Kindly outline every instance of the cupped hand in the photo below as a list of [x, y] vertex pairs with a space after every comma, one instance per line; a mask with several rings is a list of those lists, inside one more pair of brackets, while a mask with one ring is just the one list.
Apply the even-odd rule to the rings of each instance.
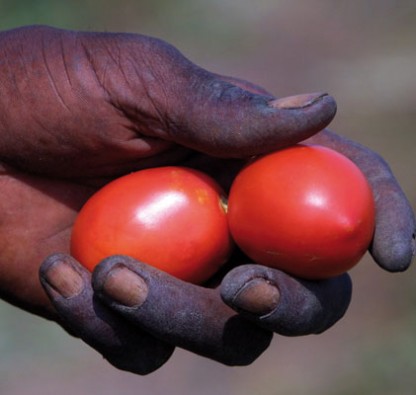
[[[326, 126], [335, 115], [335, 103], [329, 95], [316, 94], [276, 99], [262, 90], [242, 81], [209, 73], [190, 62], [171, 46], [158, 40], [137, 35], [71, 32], [44, 27], [30, 27], [0, 33], [0, 50], [4, 61], [0, 65], [2, 95], [0, 99], [0, 157], [3, 165], [0, 179], [3, 195], [0, 205], [0, 296], [25, 309], [55, 320], [71, 333], [89, 343], [117, 367], [143, 374], [154, 370], [168, 359], [176, 345], [228, 364], [248, 364], [268, 346], [274, 331], [289, 335], [321, 332], [338, 320], [347, 308], [352, 287], [347, 275], [323, 282], [304, 282], [260, 266], [239, 267], [227, 274], [220, 288], [199, 287], [184, 283], [143, 264], [134, 264], [128, 257], [111, 257], [100, 265], [92, 276], [68, 255], [71, 226], [80, 207], [99, 186], [117, 176], [136, 169], [167, 164], [193, 164], [203, 167], [209, 162], [211, 174], [226, 182], [240, 161], [214, 158], [242, 158], [282, 147], [310, 137]], [[392, 175], [386, 182], [394, 186], [397, 205], [389, 205], [383, 215], [399, 216], [404, 224], [411, 224], [413, 216]], [[41, 279], [49, 297], [44, 294], [37, 274], [41, 262], [56, 252], [42, 264]], [[399, 243], [409, 244], [409, 235], [403, 230], [402, 238], [395, 236]], [[389, 254], [388, 247], [379, 242], [378, 256]], [[369, 158], [371, 166], [384, 169], [384, 164]], [[393, 239], [389, 226], [383, 226], [382, 233]], [[388, 262], [396, 262], [394, 255]]]
[[[74, 216], [85, 201], [100, 185], [129, 171], [152, 166], [198, 162], [202, 152], [221, 156], [242, 157], [292, 143], [312, 135], [330, 122], [336, 111], [334, 100], [326, 94], [312, 94], [277, 100], [261, 92], [255, 93], [231, 83], [229, 79], [208, 72], [190, 62], [171, 46], [159, 40], [137, 35], [75, 32], [35, 26], [0, 33], [0, 54], [5, 61], [0, 63], [0, 156], [2, 167], [2, 253], [5, 257], [2, 262], [3, 293], [20, 294], [25, 291], [17, 288], [23, 268], [29, 278], [33, 278], [32, 262], [53, 252], [68, 252], [67, 241]], [[39, 300], [45, 300], [41, 291], [31, 302], [35, 307]], [[11, 264], [15, 259], [24, 263]]]

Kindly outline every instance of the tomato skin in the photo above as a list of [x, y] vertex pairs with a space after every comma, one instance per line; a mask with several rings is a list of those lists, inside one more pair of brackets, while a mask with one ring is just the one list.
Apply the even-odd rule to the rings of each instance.
[[211, 277], [228, 258], [233, 244], [229, 232], [225, 209], [222, 204], [223, 192], [213, 179], [202, 173], [189, 168], [168, 166], [143, 170], [119, 178], [106, 185], [89, 199], [81, 210], [74, 225], [71, 240], [71, 254], [82, 264], [91, 271], [100, 261], [108, 256], [117, 254], [128, 255], [140, 261], [151, 265], [183, 280], [195, 283], [201, 283]]
[[356, 165], [346, 157], [335, 151], [321, 146], [311, 146], [299, 144], [258, 158], [248, 165], [238, 174], [231, 187], [228, 204], [228, 212], [230, 231], [237, 245], [255, 262], [280, 269], [290, 274], [307, 279], [324, 279], [344, 273], [353, 267], [365, 253], [372, 239], [375, 223], [375, 207], [372, 192], [365, 177]]

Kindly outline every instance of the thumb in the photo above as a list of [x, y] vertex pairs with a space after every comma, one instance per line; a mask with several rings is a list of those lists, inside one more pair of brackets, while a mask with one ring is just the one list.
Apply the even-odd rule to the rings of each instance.
[[[280, 99], [276, 99], [265, 91], [239, 79], [223, 77], [205, 70], [190, 61], [175, 48], [163, 41], [138, 35], [84, 35], [84, 47], [89, 48], [89, 55], [112, 104], [133, 123], [130, 126], [132, 130], [139, 131], [141, 135], [153, 139], [168, 141], [214, 156], [229, 157], [245, 157], [263, 153], [296, 143], [309, 137], [326, 127], [334, 117], [336, 110], [336, 104], [333, 98], [325, 93], [306, 94]], [[111, 79], [107, 78], [109, 72], [108, 53], [120, 60], [112, 68]], [[107, 45], [101, 50], [108, 56], [100, 55], [96, 47], [102, 48], [104, 38]]]
[[179, 107], [180, 111], [176, 113], [173, 122], [175, 127], [169, 130], [169, 136], [174, 142], [211, 155], [225, 157], [246, 157], [272, 151], [302, 141], [323, 129], [331, 122], [336, 112], [336, 104], [334, 99], [326, 93], [318, 93], [304, 94], [277, 99], [256, 89], [250, 84], [239, 81], [235, 83], [214, 77], [210, 79], [202, 79], [198, 87], [188, 93]]
[[[166, 42], [152, 38], [134, 35], [107, 35], [108, 47], [120, 54], [121, 61], [117, 66], [109, 85], [107, 80], [106, 90], [110, 92], [111, 100], [135, 125], [133, 129], [150, 138], [172, 142], [213, 156], [230, 157], [245, 157], [263, 153], [296, 143], [309, 137], [326, 127], [332, 120], [336, 112], [336, 104], [334, 99], [326, 93], [306, 94], [278, 99], [252, 84], [236, 78], [222, 76], [209, 72], [193, 63], [174, 47]], [[106, 79], [107, 61], [105, 71], [101, 79]], [[102, 70], [102, 62], [95, 68]]]

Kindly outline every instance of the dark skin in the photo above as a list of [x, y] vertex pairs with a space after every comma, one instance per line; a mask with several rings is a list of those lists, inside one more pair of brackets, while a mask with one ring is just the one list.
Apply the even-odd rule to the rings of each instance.
[[335, 101], [324, 93], [278, 99], [250, 83], [210, 73], [190, 62], [171, 46], [158, 40], [138, 35], [71, 32], [44, 27], [29, 27], [0, 33], [0, 156], [2, 164], [0, 214], [0, 294], [2, 298], [24, 309], [55, 321], [72, 334], [84, 340], [118, 368], [141, 374], [152, 372], [167, 361], [176, 345], [229, 365], [248, 365], [267, 348], [274, 333], [292, 336], [319, 333], [330, 327], [344, 315], [351, 297], [351, 281], [347, 274], [329, 280], [312, 282], [293, 278], [276, 270], [252, 264], [237, 251], [225, 268], [211, 283], [200, 286], [185, 283], [128, 257], [116, 256], [105, 259], [91, 275], [69, 255], [69, 238], [75, 216], [87, 198], [106, 182], [132, 170], [169, 164], [187, 165], [208, 171], [226, 188], [246, 158], [280, 148], [304, 140], [329, 146], [347, 155], [361, 167], [372, 185], [377, 205], [377, 226], [370, 252], [379, 265], [389, 271], [403, 271], [410, 265], [414, 252], [415, 220], [409, 204], [387, 165], [376, 153], [324, 129], [336, 113]]

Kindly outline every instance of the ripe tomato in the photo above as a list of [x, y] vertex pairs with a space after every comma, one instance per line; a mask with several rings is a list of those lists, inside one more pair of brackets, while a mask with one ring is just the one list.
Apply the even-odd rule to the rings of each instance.
[[80, 212], [74, 225], [71, 241], [71, 254], [90, 271], [105, 257], [116, 254], [128, 255], [189, 282], [200, 283], [211, 277], [226, 260], [231, 250], [232, 244], [221, 190], [214, 180], [200, 172], [182, 167], [162, 167], [138, 171], [115, 180], [105, 186], [89, 199]]
[[242, 170], [236, 178], [231, 188], [228, 205], [229, 226], [233, 238], [243, 251], [256, 262], [283, 270], [293, 275], [309, 279], [322, 279], [338, 275], [348, 270], [356, 264], [366, 251], [373, 236], [375, 211], [373, 195], [365, 177], [356, 165], [346, 157], [330, 149], [319, 146], [296, 145], [256, 159]]

